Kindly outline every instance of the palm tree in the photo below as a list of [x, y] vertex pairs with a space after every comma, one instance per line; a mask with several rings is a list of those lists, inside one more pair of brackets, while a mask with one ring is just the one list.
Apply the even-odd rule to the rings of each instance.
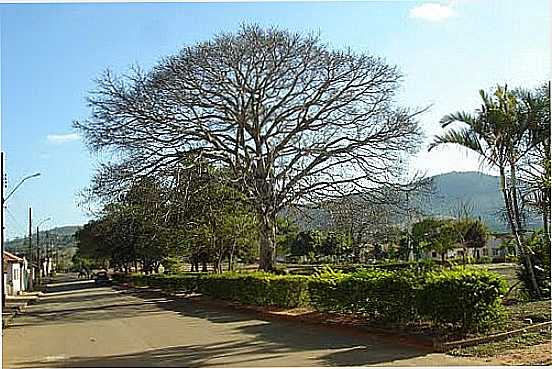
[[533, 286], [540, 298], [540, 294], [531, 261], [525, 250], [521, 237], [523, 231], [521, 213], [519, 208], [516, 170], [516, 166], [527, 150], [524, 140], [528, 132], [531, 121], [528, 117], [530, 113], [514, 94], [508, 91], [507, 86], [498, 86], [492, 97], [481, 89], [479, 93], [483, 101], [482, 107], [473, 114], [458, 112], [446, 115], [439, 121], [444, 129], [457, 122], [464, 125], [459, 128], [451, 128], [442, 135], [437, 135], [429, 147], [428, 151], [442, 144], [456, 144], [464, 147], [478, 154], [482, 158], [482, 163], [498, 169], [500, 180], [500, 190], [503, 195], [508, 222], [516, 243], [519, 254], [523, 257], [531, 277]]
[[547, 82], [533, 92], [529, 92], [521, 90], [518, 93], [520, 99], [526, 106], [527, 111], [531, 113], [526, 115], [528, 120], [528, 133], [525, 139], [525, 145], [527, 149], [527, 153], [519, 166], [520, 176], [528, 185], [523, 194], [522, 202], [537, 210], [541, 213], [542, 217], [544, 232], [546, 239], [550, 243], [549, 221], [550, 209], [551, 145], [550, 96], [550, 82]]

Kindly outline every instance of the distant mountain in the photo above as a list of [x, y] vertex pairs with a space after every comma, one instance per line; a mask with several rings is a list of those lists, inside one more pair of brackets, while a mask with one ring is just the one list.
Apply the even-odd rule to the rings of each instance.
[[[74, 236], [77, 230], [83, 227], [79, 225], [70, 225], [53, 228], [48, 230], [40, 231], [39, 236], [40, 242], [43, 246], [46, 241], [49, 246], [58, 247], [63, 249], [76, 247], [76, 242]], [[21, 252], [28, 250], [29, 241], [28, 237], [20, 237], [5, 242], [5, 250]], [[33, 248], [36, 244], [36, 231], [32, 236]]]
[[[508, 225], [501, 211], [504, 207], [503, 198], [499, 188], [499, 177], [476, 172], [451, 172], [431, 177], [433, 184], [433, 190], [431, 195], [422, 197], [414, 200], [425, 216], [444, 217], [455, 217], [459, 215], [459, 208], [463, 207], [468, 211], [467, 215], [473, 218], [479, 218], [494, 232], [508, 232]], [[302, 206], [298, 212], [288, 208], [279, 215], [291, 218], [302, 230], [315, 229], [324, 229], [329, 225], [330, 217], [327, 211], [315, 206]], [[536, 228], [541, 226], [541, 221], [538, 215], [534, 215], [527, 220], [527, 227]], [[398, 224], [405, 224], [407, 219], [403, 216], [399, 216], [394, 220]]]
[[[428, 199], [424, 201], [422, 206], [423, 210], [432, 215], [437, 216], [453, 216], [457, 215], [460, 205], [465, 205], [470, 211], [469, 215], [476, 218], [480, 218], [494, 231], [500, 232], [508, 230], [508, 226], [501, 211], [504, 207], [503, 197], [499, 189], [499, 177], [476, 172], [451, 172], [449, 173], [433, 176], [433, 188], [434, 192]], [[527, 220], [528, 227], [532, 228], [540, 226], [540, 221], [538, 216], [534, 215]]]
[[68, 226], [63, 226], [54, 228], [47, 231], [48, 232], [52, 234], [62, 235], [66, 236], [68, 235], [73, 236], [76, 232], [82, 228], [82, 225], [66, 225]]

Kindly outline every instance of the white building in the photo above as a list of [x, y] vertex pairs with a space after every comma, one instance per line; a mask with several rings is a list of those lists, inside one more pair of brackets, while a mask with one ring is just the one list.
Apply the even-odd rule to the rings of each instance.
[[5, 268], [4, 271], [4, 279], [5, 293], [8, 295], [17, 295], [22, 291], [26, 290], [26, 284], [25, 280], [26, 272], [26, 264], [27, 264], [25, 259], [17, 256], [6, 251], [4, 251], [3, 259]]
[[[452, 259], [458, 259], [463, 257], [466, 251], [466, 256], [478, 258], [485, 257], [489, 257], [492, 259], [504, 259], [508, 252], [507, 248], [503, 247], [503, 243], [509, 239], [509, 234], [493, 234], [488, 237], [485, 246], [481, 248], [469, 248], [465, 249], [459, 246], [449, 251], [445, 254], [445, 260]], [[436, 260], [441, 260], [441, 254], [435, 251], [425, 251], [425, 257]]]

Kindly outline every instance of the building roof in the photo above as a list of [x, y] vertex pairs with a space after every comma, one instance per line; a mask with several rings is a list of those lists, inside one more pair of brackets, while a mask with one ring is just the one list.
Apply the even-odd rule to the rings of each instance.
[[24, 260], [24, 259], [13, 254], [9, 252], [5, 251], [4, 252], [3, 257], [4, 261], [9, 262], [23, 262]]

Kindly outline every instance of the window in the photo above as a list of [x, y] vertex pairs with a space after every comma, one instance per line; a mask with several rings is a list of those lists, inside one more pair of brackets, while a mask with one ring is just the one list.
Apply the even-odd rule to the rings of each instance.
[[432, 257], [437, 257], [437, 252], [435, 251], [432, 252]]

